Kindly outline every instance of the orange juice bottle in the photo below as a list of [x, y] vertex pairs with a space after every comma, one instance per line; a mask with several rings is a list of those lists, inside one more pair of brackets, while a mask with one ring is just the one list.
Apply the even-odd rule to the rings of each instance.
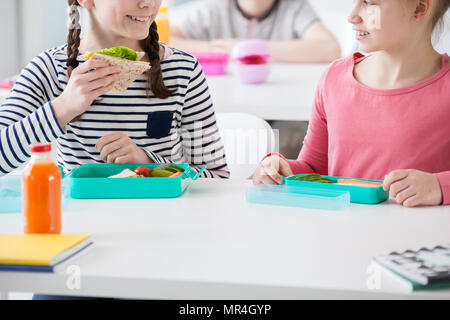
[[31, 161], [26, 167], [22, 175], [23, 206], [24, 218], [24, 232], [27, 234], [61, 234], [61, 172], [51, 158], [51, 144], [37, 143], [30, 147], [32, 155]]
[[168, 10], [166, 6], [161, 6], [157, 17], [156, 20], [160, 42], [162, 42], [166, 44], [169, 44], [170, 38], [170, 29], [168, 15], [167, 10]]

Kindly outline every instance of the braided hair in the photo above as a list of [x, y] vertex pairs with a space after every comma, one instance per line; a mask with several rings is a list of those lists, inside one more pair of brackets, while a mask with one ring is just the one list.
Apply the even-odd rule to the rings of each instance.
[[[151, 69], [147, 73], [148, 77], [147, 96], [150, 96], [150, 89], [156, 97], [162, 99], [166, 99], [172, 95], [176, 90], [169, 90], [164, 84], [160, 62], [159, 52], [160, 48], [156, 22], [153, 22], [150, 27], [149, 36], [140, 42], [141, 46], [150, 59]], [[79, 54], [80, 40], [81, 31], [79, 5], [78, 0], [68, 0], [69, 10], [68, 9], [69, 19], [69, 28], [67, 40], [67, 48], [66, 53], [68, 58], [67, 63], [67, 80], [69, 80], [74, 69], [78, 66], [78, 62], [77, 58]], [[81, 116], [79, 116], [72, 121], [78, 121]]]
[[80, 21], [80, 17], [78, 0], [68, 0], [69, 10], [68, 8], [69, 18], [69, 30], [67, 38], [67, 44], [68, 42], [67, 51], [68, 63], [67, 78], [70, 79], [72, 72], [78, 65], [77, 57], [79, 53], [80, 39], [81, 30]]
[[148, 78], [147, 94], [148, 96], [151, 89], [155, 96], [161, 99], [165, 99], [171, 96], [176, 90], [169, 90], [164, 84], [160, 62], [159, 52], [160, 48], [159, 41], [159, 35], [157, 31], [157, 25], [155, 21], [153, 21], [150, 27], [149, 36], [145, 39], [141, 41], [141, 46], [148, 56], [151, 65], [151, 69], [147, 72]]

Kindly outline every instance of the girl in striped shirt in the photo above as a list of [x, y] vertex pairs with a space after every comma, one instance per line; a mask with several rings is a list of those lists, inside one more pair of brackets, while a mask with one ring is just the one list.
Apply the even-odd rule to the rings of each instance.
[[[209, 178], [229, 178], [223, 145], [216, 124], [213, 105], [202, 69], [194, 57], [160, 43], [155, 20], [162, 0], [68, 0], [70, 11], [70, 24], [67, 44], [44, 52], [32, 60], [22, 72], [10, 94], [0, 109], [0, 175], [9, 173], [18, 167], [30, 157], [29, 148], [32, 143], [57, 141], [58, 163], [67, 172], [85, 163], [174, 163], [187, 162], [197, 171], [206, 164], [207, 169], [201, 176]], [[85, 61], [80, 57], [82, 52], [99, 50], [117, 46], [125, 46], [137, 51], [143, 51], [147, 54], [142, 60], [151, 63], [151, 70], [133, 83], [126, 92], [111, 92], [115, 82], [120, 78], [120, 70], [96, 59]], [[81, 6], [89, 11], [90, 24], [85, 37], [80, 38], [79, 10]]]

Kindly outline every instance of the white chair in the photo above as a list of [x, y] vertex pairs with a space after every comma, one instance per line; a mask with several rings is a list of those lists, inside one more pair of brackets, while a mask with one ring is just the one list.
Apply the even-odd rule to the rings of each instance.
[[231, 175], [231, 179], [247, 179], [251, 178], [261, 159], [268, 153], [277, 151], [277, 145], [275, 135], [269, 124], [264, 120], [254, 115], [243, 113], [217, 113], [216, 118], [217, 122], [224, 146], [227, 158], [227, 162]]

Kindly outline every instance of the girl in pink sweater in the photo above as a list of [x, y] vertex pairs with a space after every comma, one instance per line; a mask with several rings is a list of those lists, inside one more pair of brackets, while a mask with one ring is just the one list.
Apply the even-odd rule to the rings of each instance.
[[254, 184], [273, 184], [282, 183], [282, 176], [313, 172], [325, 175], [384, 180], [384, 187], [397, 202], [407, 207], [423, 205], [450, 205], [450, 66], [448, 54], [441, 55], [433, 49], [431, 38], [433, 30], [440, 25], [450, 5], [450, 0], [379, 0], [367, 1], [357, 0], [348, 21], [353, 25], [362, 51], [374, 54], [366, 56], [359, 53], [345, 59], [336, 61], [324, 72], [318, 87], [308, 132], [297, 160], [288, 160], [278, 154], [270, 154], [263, 159], [253, 177]]

